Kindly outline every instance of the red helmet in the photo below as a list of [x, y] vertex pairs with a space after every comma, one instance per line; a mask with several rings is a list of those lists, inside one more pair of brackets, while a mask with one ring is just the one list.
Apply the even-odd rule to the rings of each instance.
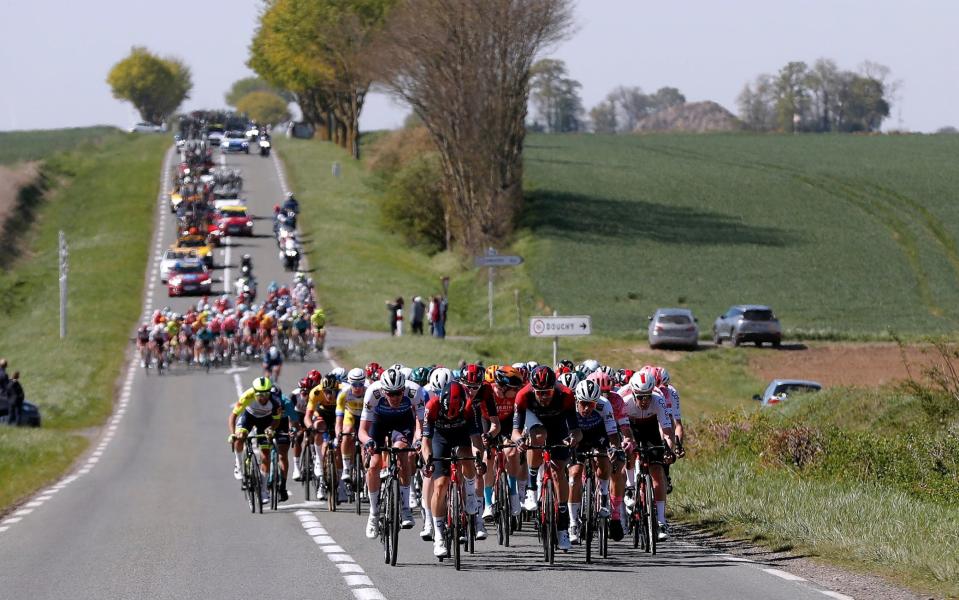
[[529, 380], [532, 386], [535, 390], [545, 390], [552, 389], [556, 383], [556, 376], [553, 370], [547, 366], [537, 366], [532, 372], [529, 377]]
[[310, 388], [315, 387], [319, 384], [322, 379], [322, 374], [317, 369], [313, 369], [308, 372], [307, 377], [311, 382]]
[[461, 371], [461, 382], [466, 385], [473, 386], [478, 386], [482, 384], [484, 379], [485, 373], [484, 369], [477, 364], [469, 364]]
[[299, 386], [301, 391], [307, 391], [311, 389], [316, 386], [311, 386], [311, 380], [308, 376], [303, 378], [299, 382]]
[[612, 390], [612, 381], [608, 374], [600, 370], [596, 370], [587, 377], [587, 381], [593, 381], [597, 383], [600, 389], [601, 393], [606, 393]]
[[440, 415], [449, 420], [455, 419], [460, 416], [467, 401], [465, 389], [459, 382], [452, 382], [444, 387], [440, 396]]
[[370, 380], [373, 381], [377, 380], [380, 374], [383, 370], [379, 364], [375, 362], [371, 362], [366, 365], [365, 370], [366, 377]]

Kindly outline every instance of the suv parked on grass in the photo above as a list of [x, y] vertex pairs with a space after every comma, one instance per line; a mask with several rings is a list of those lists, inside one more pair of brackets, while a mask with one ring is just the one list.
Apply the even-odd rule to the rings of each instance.
[[767, 342], [776, 347], [780, 346], [782, 334], [780, 322], [768, 306], [760, 305], [737, 305], [731, 307], [727, 312], [717, 318], [713, 326], [713, 339], [716, 345], [721, 345], [724, 340], [729, 340], [734, 347], [743, 342], [752, 342], [759, 346]]

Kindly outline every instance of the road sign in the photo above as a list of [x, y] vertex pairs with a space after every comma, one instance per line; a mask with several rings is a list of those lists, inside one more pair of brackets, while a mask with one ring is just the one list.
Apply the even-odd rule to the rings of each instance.
[[475, 267], [491, 267], [516, 266], [523, 263], [523, 257], [512, 255], [488, 255], [475, 257], [474, 261]]
[[591, 335], [591, 320], [590, 316], [542, 316], [540, 317], [532, 317], [530, 320], [529, 335], [533, 337], [554, 337]]

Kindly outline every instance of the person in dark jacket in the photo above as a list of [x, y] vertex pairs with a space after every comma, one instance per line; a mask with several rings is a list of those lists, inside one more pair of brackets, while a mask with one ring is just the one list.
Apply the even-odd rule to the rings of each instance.
[[0, 358], [0, 403], [1, 405], [6, 398], [6, 392], [9, 381], [9, 378], [6, 371], [8, 364], [6, 358]]
[[390, 332], [394, 337], [397, 333], [397, 327], [398, 315], [402, 314], [401, 312], [404, 305], [404, 301], [402, 297], [398, 297], [393, 301], [386, 301], [387, 309], [389, 314]]
[[20, 373], [16, 370], [6, 387], [7, 396], [11, 402], [10, 407], [10, 411], [8, 417], [8, 423], [12, 425], [18, 425], [24, 401], [24, 392], [19, 380]]
[[412, 332], [414, 334], [423, 335], [424, 331], [423, 328], [423, 323], [426, 307], [421, 297], [417, 296], [413, 298]]

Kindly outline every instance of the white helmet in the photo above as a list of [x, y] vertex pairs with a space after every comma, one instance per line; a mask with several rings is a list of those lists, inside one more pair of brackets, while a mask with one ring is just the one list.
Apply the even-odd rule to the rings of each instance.
[[450, 369], [441, 367], [441, 368], [434, 369], [429, 378], [429, 382], [432, 389], [438, 392], [444, 389], [449, 384], [452, 379], [452, 373]]
[[409, 379], [412, 373], [412, 368], [408, 367], [403, 367], [399, 369], [404, 375], [407, 379]]
[[601, 365], [597, 360], [593, 359], [588, 359], [583, 361], [582, 365], [583, 369], [591, 373], [599, 369]]
[[575, 391], [575, 396], [577, 401], [590, 402], [597, 403], [601, 396], [601, 389], [597, 382], [590, 380], [585, 380], [576, 385]]
[[579, 379], [575, 372], [570, 371], [559, 374], [557, 378], [560, 384], [570, 389], [576, 388], [579, 383]]
[[330, 374], [334, 376], [341, 382], [345, 381], [347, 376], [347, 372], [345, 368], [341, 367], [337, 367], [330, 371]]
[[388, 368], [399, 370], [400, 370], [404, 369], [404, 365], [400, 363], [396, 363], [392, 365]]
[[629, 382], [629, 385], [634, 395], [644, 394], [645, 395], [651, 394], [654, 389], [656, 384], [655, 379], [651, 370], [647, 368], [643, 368], [632, 376]]
[[391, 367], [382, 373], [379, 379], [382, 389], [388, 392], [395, 392], [405, 389], [406, 383], [406, 376], [398, 369]]
[[526, 367], [529, 373], [533, 373], [532, 372], [537, 366], [539, 366], [539, 363], [535, 361], [529, 361], [526, 363]]
[[668, 371], [665, 367], [659, 367], [658, 372], [658, 377], [659, 385], [665, 386], [670, 384], [670, 375]]
[[349, 371], [347, 375], [347, 379], [350, 384], [354, 384], [359, 385], [365, 384], [365, 371], [361, 368], [354, 368]]

